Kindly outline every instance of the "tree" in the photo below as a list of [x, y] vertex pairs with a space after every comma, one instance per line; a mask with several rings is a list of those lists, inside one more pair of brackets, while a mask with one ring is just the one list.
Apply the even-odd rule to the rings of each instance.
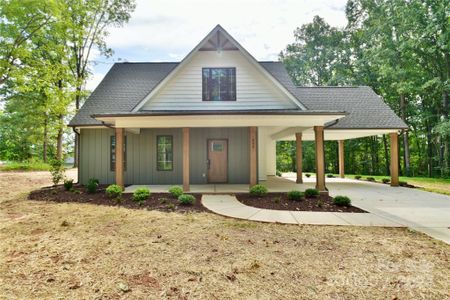
[[[65, 5], [64, 10], [65, 14], [63, 19], [67, 21], [68, 28], [66, 38], [66, 42], [71, 50], [71, 57], [69, 65], [75, 80], [75, 94], [74, 98], [76, 112], [80, 107], [81, 101], [85, 95], [85, 91], [84, 87], [89, 74], [90, 59], [94, 46], [98, 49], [102, 55], [109, 56], [112, 54], [112, 50], [106, 46], [106, 38], [108, 34], [108, 27], [113, 26], [121, 26], [128, 21], [135, 8], [135, 0], [64, 0]], [[76, 167], [78, 163], [78, 136], [75, 136], [74, 158], [74, 166]]]

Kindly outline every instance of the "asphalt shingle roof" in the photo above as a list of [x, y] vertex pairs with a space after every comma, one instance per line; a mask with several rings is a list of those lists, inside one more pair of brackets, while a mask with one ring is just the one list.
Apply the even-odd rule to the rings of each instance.
[[[367, 87], [296, 87], [293, 83], [281, 62], [260, 62], [260, 64], [310, 111], [344, 111], [350, 114], [329, 128], [367, 128], [398, 129], [407, 128], [403, 121], [395, 114], [371, 88]], [[68, 125], [73, 126], [100, 125], [102, 123], [90, 117], [95, 114], [119, 114], [128, 113], [149, 94], [158, 83], [163, 80], [179, 63], [116, 63], [101, 82]]]

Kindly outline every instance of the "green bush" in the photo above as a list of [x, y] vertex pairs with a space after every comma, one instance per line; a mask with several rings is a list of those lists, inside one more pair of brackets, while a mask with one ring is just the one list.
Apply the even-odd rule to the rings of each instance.
[[282, 175], [282, 173], [278, 170], [276, 170], [276, 176], [281, 177]]
[[114, 199], [121, 198], [122, 194], [122, 187], [118, 185], [114, 184], [110, 185], [106, 188], [106, 195], [110, 198]]
[[296, 190], [293, 190], [289, 192], [288, 191], [287, 196], [289, 200], [298, 201], [302, 200], [304, 197], [304, 193]]
[[169, 192], [173, 197], [178, 198], [179, 196], [183, 194], [183, 188], [179, 186], [173, 186], [169, 188]]
[[95, 178], [90, 178], [86, 187], [88, 193], [95, 193], [97, 190], [99, 184], [99, 180]]
[[64, 180], [65, 176], [64, 162], [61, 160], [54, 160], [51, 162], [50, 171], [52, 177], [52, 181], [55, 186], [60, 182]]
[[327, 174], [326, 177], [329, 178], [333, 178], [336, 177], [332, 174]]
[[305, 190], [305, 196], [309, 198], [314, 198], [319, 196], [319, 192], [318, 190], [313, 188], [310, 188]]
[[38, 161], [28, 161], [22, 162], [10, 161], [12, 162], [6, 162], [4, 165], [0, 165], [0, 170], [5, 171], [49, 171], [51, 167], [49, 164]]
[[141, 203], [148, 199], [149, 198], [151, 194], [149, 189], [147, 188], [139, 188], [135, 190], [132, 197], [133, 201], [140, 203]]
[[376, 181], [374, 177], [367, 177], [366, 180], [371, 182], [375, 182]]
[[357, 180], [361, 179], [363, 177], [359, 175], [356, 175], [354, 178]]
[[307, 173], [304, 175], [308, 178], [311, 177], [311, 174]]
[[405, 181], [399, 181], [399, 185], [402, 186], [408, 186], [408, 183]]
[[65, 190], [68, 191], [72, 190], [73, 186], [73, 179], [68, 179], [63, 181], [65, 182], [63, 183], [64, 187]]
[[196, 199], [195, 198], [193, 195], [187, 194], [183, 194], [178, 197], [178, 201], [183, 205], [190, 205], [194, 204]]
[[250, 188], [250, 195], [254, 196], [255, 197], [260, 197], [264, 196], [268, 193], [268, 189], [264, 185], [258, 184], [256, 184]]
[[351, 201], [349, 197], [345, 196], [336, 196], [335, 198], [334, 196], [333, 202], [335, 205], [342, 206], [351, 206]]
[[383, 178], [382, 180], [383, 184], [384, 182], [385, 184], [390, 182], [390, 179], [388, 178]]

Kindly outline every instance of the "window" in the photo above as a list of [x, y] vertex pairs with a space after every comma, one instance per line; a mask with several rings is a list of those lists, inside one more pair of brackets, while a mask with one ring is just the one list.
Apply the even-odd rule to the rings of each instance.
[[236, 101], [236, 68], [202, 68], [202, 97], [203, 101]]
[[160, 171], [172, 171], [173, 169], [173, 137], [168, 135], [160, 135], [162, 136], [157, 136], [157, 170]]
[[[116, 138], [114, 135], [110, 137], [110, 169], [111, 171], [115, 171], [116, 153], [115, 154], [116, 146]], [[128, 137], [124, 136], [124, 147], [123, 145], [124, 153], [123, 159], [124, 161], [124, 172], [126, 169], [127, 163], [127, 154], [126, 156], [127, 150], [127, 138]]]

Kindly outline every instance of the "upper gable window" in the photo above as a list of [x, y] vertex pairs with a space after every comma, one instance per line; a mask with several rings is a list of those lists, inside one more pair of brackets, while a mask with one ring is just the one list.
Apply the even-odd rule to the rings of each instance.
[[203, 101], [236, 101], [236, 68], [202, 68], [202, 97]]

